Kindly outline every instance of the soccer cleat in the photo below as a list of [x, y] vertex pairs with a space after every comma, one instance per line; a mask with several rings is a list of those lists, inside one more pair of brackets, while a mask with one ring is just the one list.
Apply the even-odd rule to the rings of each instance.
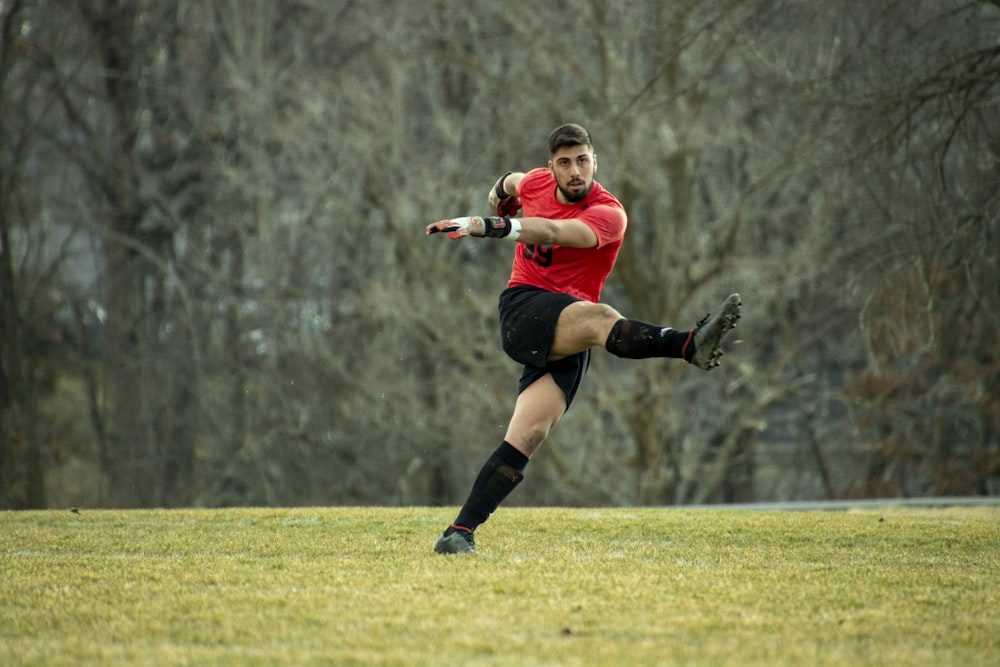
[[449, 534], [443, 534], [437, 541], [434, 548], [435, 552], [446, 555], [450, 554], [469, 553], [476, 553], [473, 535], [471, 531], [459, 529]]
[[697, 324], [693, 336], [694, 351], [689, 362], [705, 370], [710, 370], [720, 364], [720, 359], [724, 353], [721, 347], [721, 343], [728, 332], [735, 327], [737, 321], [741, 315], [741, 299], [739, 294], [733, 293], [722, 303], [719, 314], [714, 317], [707, 316]]

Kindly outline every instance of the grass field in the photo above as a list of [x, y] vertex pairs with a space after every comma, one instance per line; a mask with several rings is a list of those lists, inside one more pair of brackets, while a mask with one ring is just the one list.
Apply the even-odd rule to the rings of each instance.
[[0, 512], [0, 665], [441, 665], [1000, 665], [1000, 510], [993, 508], [811, 512], [684, 509], [503, 509], [477, 532], [480, 555], [443, 557], [431, 552], [435, 536], [454, 513], [451, 508], [318, 508], [288, 509]]

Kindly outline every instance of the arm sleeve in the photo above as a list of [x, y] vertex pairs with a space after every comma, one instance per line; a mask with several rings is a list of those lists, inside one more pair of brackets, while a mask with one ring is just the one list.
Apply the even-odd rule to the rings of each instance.
[[627, 218], [625, 212], [619, 207], [608, 205], [600, 205], [591, 207], [577, 216], [594, 231], [598, 238], [598, 247], [621, 241], [624, 235], [627, 224]]

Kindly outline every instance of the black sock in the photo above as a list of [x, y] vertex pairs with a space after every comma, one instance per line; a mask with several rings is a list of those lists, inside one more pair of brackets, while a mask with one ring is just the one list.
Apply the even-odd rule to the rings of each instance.
[[528, 457], [506, 442], [503, 442], [485, 463], [474, 482], [472, 489], [456, 520], [445, 532], [446, 535], [459, 530], [473, 531], [489, 517], [502, 501], [517, 485], [523, 478], [523, 471], [528, 462]]
[[671, 328], [650, 324], [636, 320], [621, 319], [614, 326], [609, 335], [605, 346], [608, 351], [617, 356], [625, 358], [636, 359], [655, 357], [665, 357], [690, 359], [694, 351], [692, 337], [693, 331], [677, 331]]

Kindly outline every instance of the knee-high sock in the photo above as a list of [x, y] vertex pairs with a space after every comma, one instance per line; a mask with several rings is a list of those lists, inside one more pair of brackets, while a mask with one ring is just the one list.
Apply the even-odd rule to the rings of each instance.
[[625, 358], [638, 359], [654, 357], [666, 357], [690, 359], [695, 347], [691, 343], [693, 331], [678, 331], [670, 328], [629, 319], [621, 319], [613, 326], [605, 345], [606, 349], [614, 355]]
[[503, 442], [488, 459], [475, 479], [472, 489], [458, 516], [449, 531], [456, 529], [464, 529], [471, 532], [486, 520], [523, 478], [523, 471], [528, 462], [528, 458], [507, 442]]

